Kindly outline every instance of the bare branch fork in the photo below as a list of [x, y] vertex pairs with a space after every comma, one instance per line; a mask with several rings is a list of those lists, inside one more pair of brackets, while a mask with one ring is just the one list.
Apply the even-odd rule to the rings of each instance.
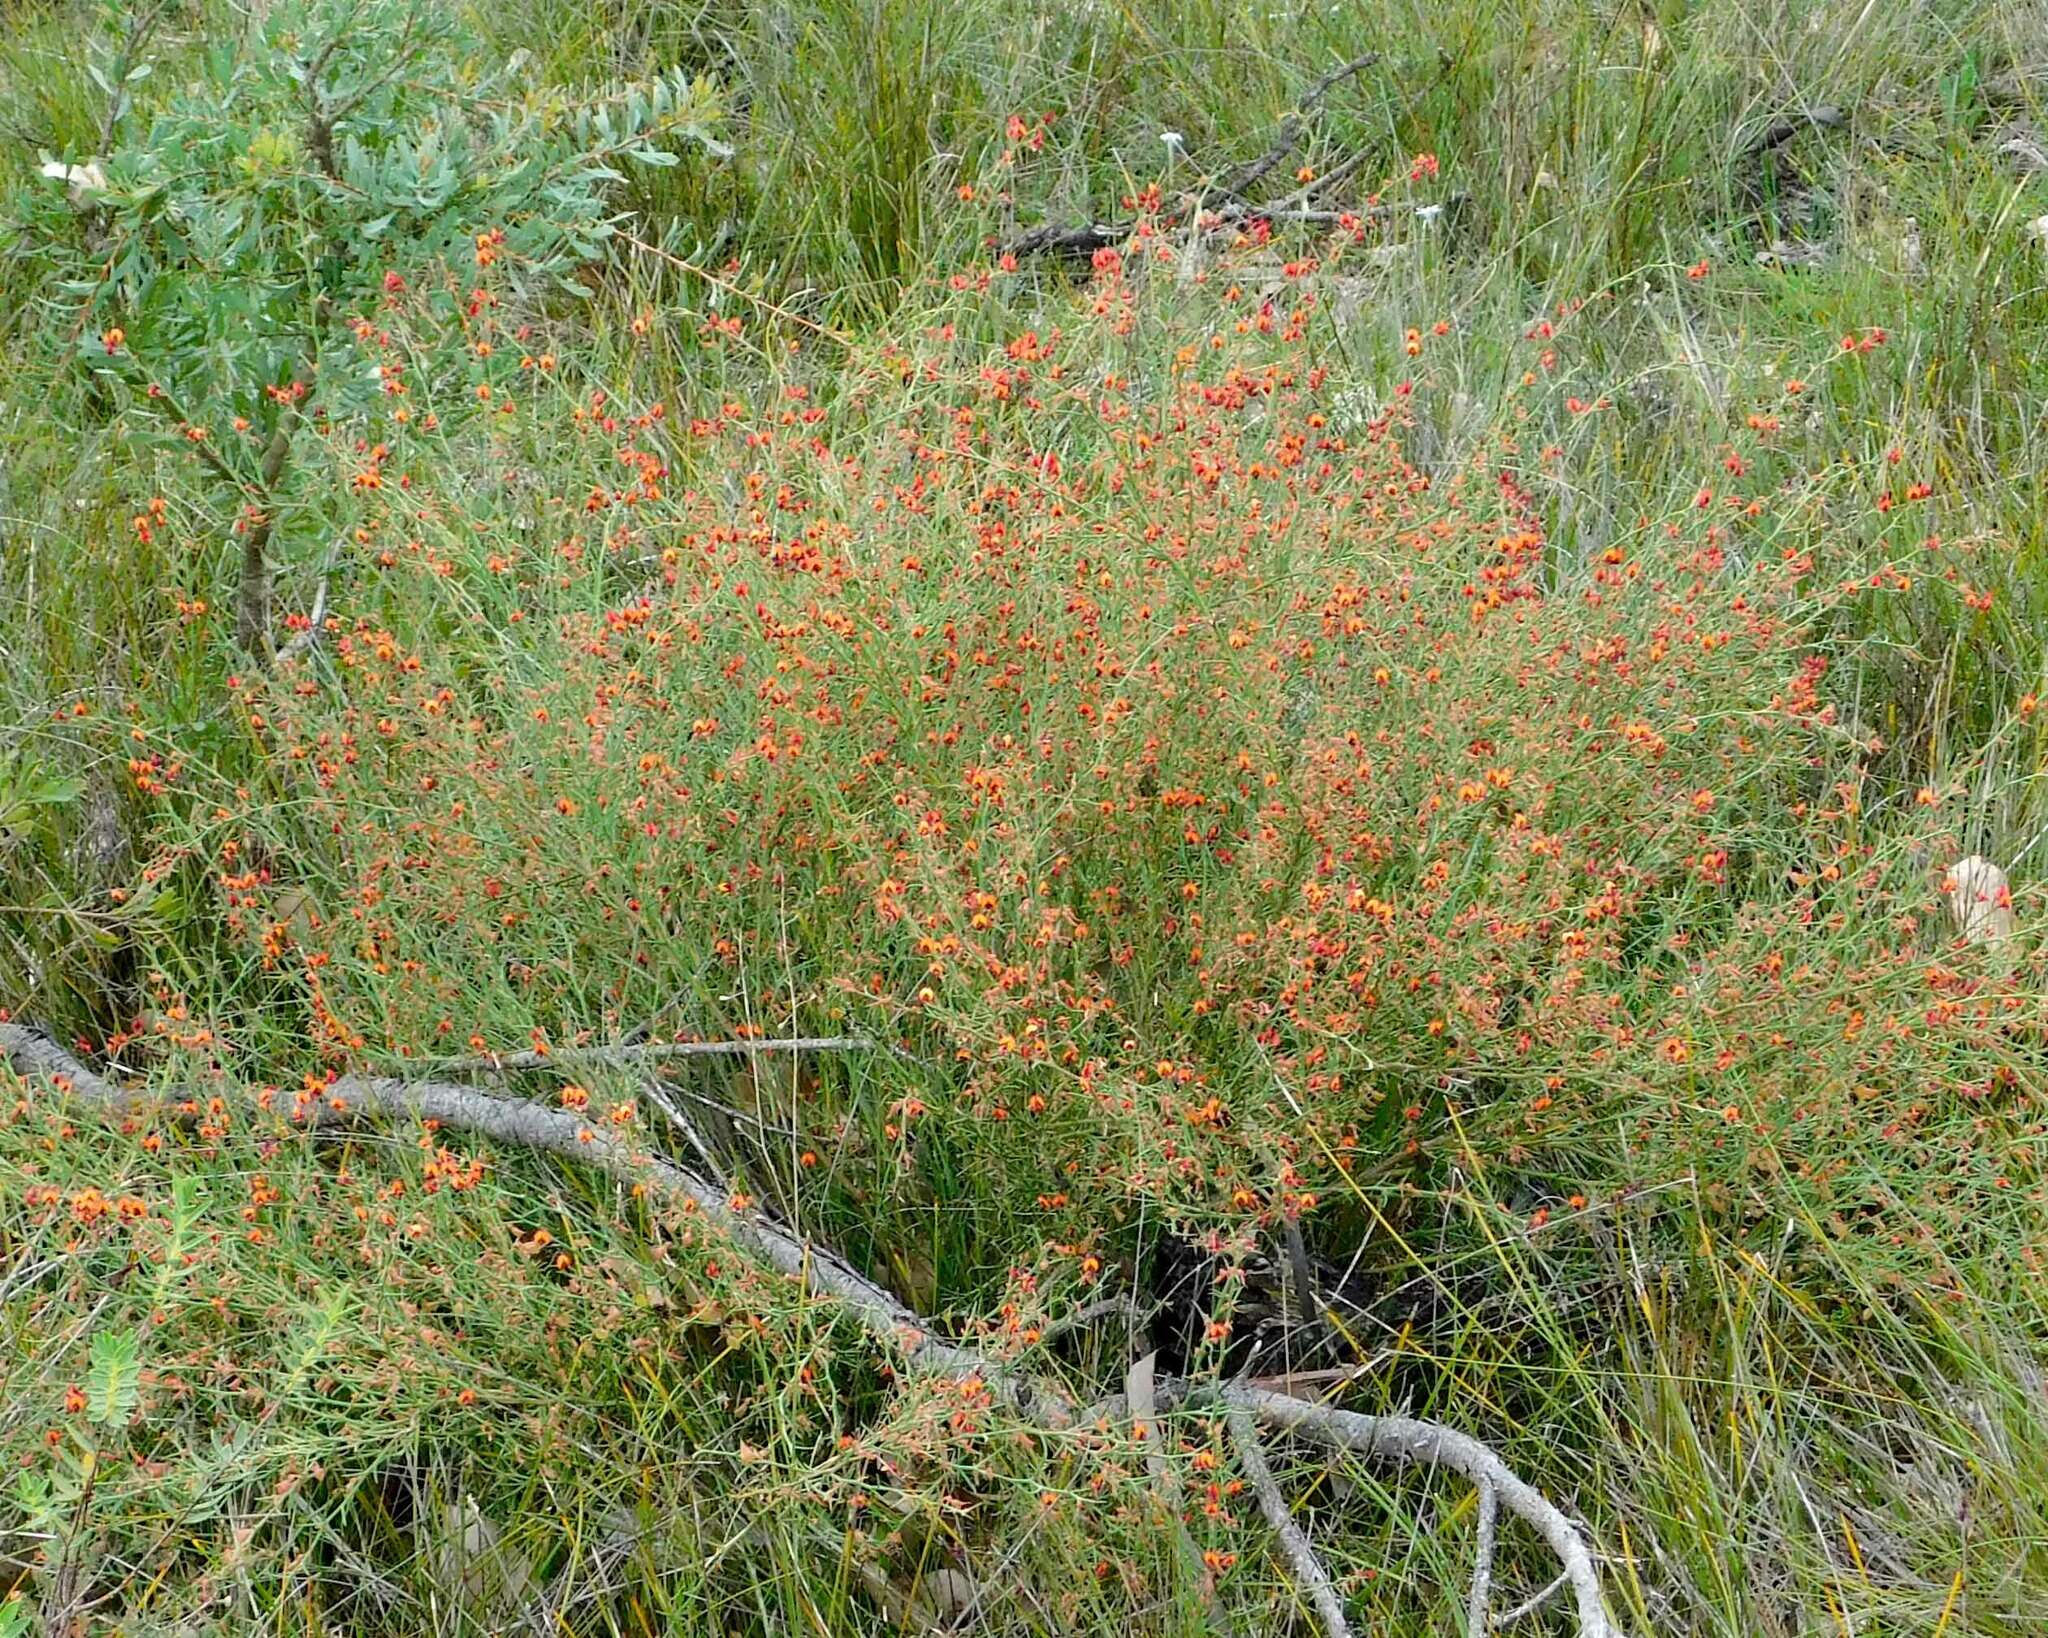
[[[909, 1372], [979, 1385], [1028, 1421], [1050, 1431], [1120, 1422], [1132, 1408], [1121, 1394], [1081, 1408], [1060, 1388], [967, 1345], [946, 1340], [925, 1320], [836, 1254], [733, 1202], [723, 1189], [667, 1159], [643, 1151], [568, 1111], [510, 1099], [448, 1082], [350, 1074], [326, 1085], [290, 1113], [303, 1125], [326, 1128], [372, 1121], [419, 1121], [580, 1162], [635, 1188], [668, 1196], [724, 1234], [737, 1248], [795, 1281], [811, 1295], [832, 1298], [869, 1335], [894, 1344]], [[1501, 1507], [1533, 1528], [1563, 1566], [1557, 1581], [1506, 1618], [1518, 1619], [1567, 1586], [1573, 1591], [1580, 1638], [1622, 1638], [1606, 1613], [1597, 1568], [1581, 1533], [1560, 1509], [1511, 1470], [1491, 1446], [1443, 1424], [1401, 1416], [1364, 1415], [1243, 1383], [1218, 1384], [1166, 1379], [1149, 1387], [1158, 1409], [1216, 1407], [1227, 1417], [1244, 1468], [1293, 1572], [1321, 1617], [1328, 1638], [1347, 1638], [1349, 1628], [1333, 1584], [1281, 1499], [1252, 1430], [1288, 1434], [1378, 1461], [1448, 1468], [1472, 1482], [1480, 1491], [1480, 1552], [1469, 1604], [1482, 1635], [1491, 1576], [1494, 1521]], [[119, 1086], [96, 1073], [41, 1033], [16, 1024], [0, 1022], [0, 1056], [24, 1080], [39, 1082], [105, 1114], [194, 1116], [215, 1091]]]
[[[1249, 193], [1294, 152], [1311, 118], [1335, 87], [1377, 66], [1381, 54], [1372, 51], [1330, 69], [1305, 88], [1298, 105], [1280, 120], [1273, 141], [1266, 150], [1219, 180], [1203, 183], [1180, 202], [1201, 226], [1225, 227], [1260, 220], [1332, 225], [1345, 218], [1379, 218], [1390, 214], [1384, 206], [1368, 206], [1350, 214], [1313, 206], [1311, 195], [1353, 174], [1366, 160], [1363, 151], [1351, 156], [1305, 187], [1285, 197], [1261, 202], [1252, 200]], [[1044, 254], [1083, 256], [1125, 243], [1137, 227], [1131, 220], [1059, 224], [1049, 223], [1030, 229], [1000, 246], [999, 254], [1016, 257]]]

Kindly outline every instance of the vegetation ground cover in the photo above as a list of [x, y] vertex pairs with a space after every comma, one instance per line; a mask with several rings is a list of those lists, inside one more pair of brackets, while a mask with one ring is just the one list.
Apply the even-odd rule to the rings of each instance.
[[[833, 1251], [951, 1338], [1093, 1402], [1148, 1352], [1174, 1377], [1257, 1380], [1471, 1430], [1583, 1523], [1624, 1631], [2031, 1633], [2048, 1607], [2041, 966], [2030, 873], [2040, 826], [2039, 19], [1981, 6], [1420, 11], [1070, 6], [1014, 17], [915, 3], [497, 8], [278, 2], [36, 12], [0, 56], [10, 219], [0, 1004], [114, 1079], [174, 1092], [109, 1121], [46, 1075], [15, 1076], [0, 1117], [0, 1309], [9, 1369], [0, 1555], [13, 1615], [107, 1632], [1317, 1630], [1215, 1406], [1053, 1430], [940, 1379], [680, 1206], [596, 1168], [406, 1123], [315, 1136], [303, 1116], [350, 1072], [480, 1078], [717, 1177], [733, 1201]], [[1267, 1459], [1357, 1630], [1463, 1630], [1475, 1492], [1282, 1440]], [[2008, 867], [2016, 934], [1965, 940], [1949, 903], [1965, 855]], [[574, 1061], [578, 1048], [797, 1038], [832, 1050]], [[1210, 191], [1292, 130], [1265, 216]], [[1126, 227], [1082, 259], [1007, 249], [1037, 224]], [[1550, 1579], [1539, 1542], [1503, 1531], [1503, 1605]], [[1290, 123], [1320, 74], [1376, 53]]]

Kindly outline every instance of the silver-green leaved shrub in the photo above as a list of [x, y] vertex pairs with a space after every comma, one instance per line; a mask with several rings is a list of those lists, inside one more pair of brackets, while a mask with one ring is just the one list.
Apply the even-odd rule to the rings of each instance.
[[[290, 0], [258, 11], [241, 34], [207, 46], [187, 81], [166, 94], [147, 82], [168, 7], [108, 2], [94, 76], [108, 100], [102, 153], [48, 156], [22, 214], [31, 246], [47, 262], [48, 328], [66, 367], [85, 372], [98, 408], [132, 435], [167, 441], [204, 470], [240, 543], [234, 596], [237, 643], [260, 658], [272, 645], [272, 553], [287, 515], [316, 532], [324, 496], [294, 461], [296, 441], [316, 426], [334, 430], [383, 388], [374, 360], [358, 348], [387, 296], [422, 279], [455, 289], [480, 259], [494, 264], [494, 283], [537, 301], [570, 287], [568, 275], [598, 259], [618, 219], [612, 194], [627, 165], [673, 166], [690, 147], [721, 156], [717, 87], [675, 72], [580, 102], [522, 84], [519, 62], [480, 74], [481, 45], [438, 0]], [[441, 344], [461, 348], [462, 325], [452, 323]]]

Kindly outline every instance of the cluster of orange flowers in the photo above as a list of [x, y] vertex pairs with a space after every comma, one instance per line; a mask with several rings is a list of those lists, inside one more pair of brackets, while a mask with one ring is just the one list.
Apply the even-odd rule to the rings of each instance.
[[[1247, 1222], [1323, 1209], [1353, 1185], [1473, 1145], [1566, 1200], [1711, 1155], [1841, 1210], [1847, 1130], [1940, 1158], [1943, 1203], [2012, 1176], [1998, 1137], [1950, 1116], [1996, 1090], [1974, 1053], [2010, 1008], [1972, 976], [1927, 983], [1940, 870], [1883, 849], [1862, 820], [1865, 773], [1832, 703], [1816, 611], [1913, 583], [1895, 567], [1824, 584], [1812, 549], [1771, 545], [1776, 419], [1763, 413], [1711, 463], [1741, 487], [1567, 550], [1545, 526], [1555, 450], [1503, 431], [1447, 465], [1407, 453], [1449, 323], [1407, 329], [1404, 379], [1358, 383], [1314, 346], [1326, 320], [1312, 262], [1260, 286], [1205, 279], [1193, 316], [1157, 317], [1127, 255], [1106, 252], [1070, 314], [1000, 323], [1002, 271], [960, 280], [954, 317], [858, 369], [794, 359], [776, 390], [687, 406], [536, 370], [486, 283], [453, 309], [395, 290], [377, 332], [402, 380], [408, 324], [461, 323], [476, 389], [522, 385], [520, 425], [486, 423], [508, 480], [495, 491], [436, 483], [453, 434], [390, 418], [359, 437], [363, 614], [328, 620], [333, 689], [291, 667], [243, 696], [244, 717], [337, 874], [305, 883], [237, 861], [220, 879], [257, 960], [302, 987], [320, 1044], [338, 1056], [617, 1034], [683, 995], [751, 998], [690, 1030], [851, 1028], [907, 1043], [943, 1072], [837, 1142], [905, 1167], [921, 1123], [955, 1122], [1048, 1201], [1048, 1241], [1133, 1193]], [[1526, 397], [1503, 424], [1590, 414], [1610, 398], [1570, 392], [1570, 337], [1599, 307], [1570, 303], [1530, 324]], [[139, 789], [168, 792], [177, 765], [156, 751], [133, 762]], [[1139, 367], [1120, 338], [1142, 321], [1168, 327]]]

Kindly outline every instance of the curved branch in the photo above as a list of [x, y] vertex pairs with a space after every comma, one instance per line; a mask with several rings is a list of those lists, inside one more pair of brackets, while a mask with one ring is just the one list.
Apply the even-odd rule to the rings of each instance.
[[[503, 1098], [449, 1083], [349, 1074], [291, 1105], [287, 1118], [307, 1128], [337, 1127], [369, 1120], [412, 1119], [585, 1163], [631, 1186], [650, 1187], [679, 1201], [724, 1233], [739, 1249], [819, 1294], [835, 1298], [866, 1331], [898, 1342], [908, 1365], [917, 1372], [985, 1382], [992, 1392], [1038, 1419], [1063, 1426], [1065, 1398], [1015, 1375], [977, 1351], [936, 1337], [929, 1323], [831, 1252], [734, 1203], [723, 1190], [670, 1161], [637, 1149], [569, 1111]], [[159, 1108], [185, 1118], [196, 1116], [209, 1093], [119, 1087], [96, 1074], [41, 1034], [12, 1023], [0, 1025], [0, 1051], [18, 1074], [46, 1081], [112, 1114], [136, 1114]]]
[[1597, 1570], [1581, 1535], [1561, 1510], [1512, 1471], [1495, 1451], [1479, 1440], [1438, 1423], [1402, 1416], [1357, 1414], [1240, 1384], [1209, 1390], [1190, 1390], [1190, 1401], [1213, 1397], [1227, 1407], [1248, 1411], [1264, 1425], [1384, 1461], [1450, 1468], [1484, 1489], [1491, 1487], [1499, 1504], [1531, 1526], [1557, 1556], [1575, 1593], [1581, 1638], [1620, 1638], [1619, 1630], [1606, 1616]]

